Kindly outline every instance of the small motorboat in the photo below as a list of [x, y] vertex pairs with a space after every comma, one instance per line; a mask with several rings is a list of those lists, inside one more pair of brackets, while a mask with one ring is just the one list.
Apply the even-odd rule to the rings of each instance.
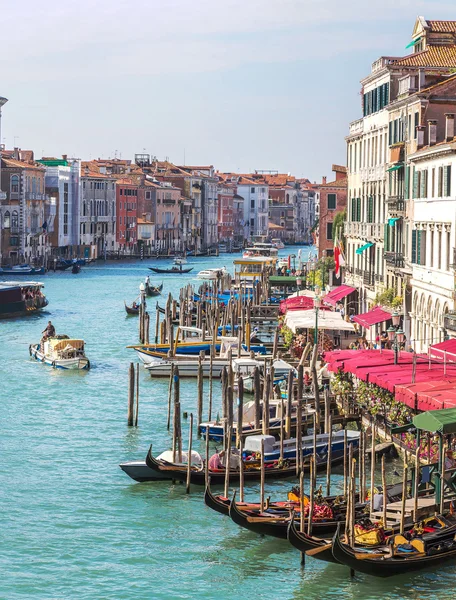
[[71, 370], [86, 370], [90, 369], [90, 360], [85, 356], [84, 349], [84, 341], [80, 339], [72, 339], [65, 335], [59, 335], [43, 340], [37, 344], [32, 344], [29, 348], [30, 356], [55, 368]]
[[139, 315], [139, 305], [133, 306], [134, 305], [129, 306], [127, 305], [125, 301], [124, 300], [125, 309], [128, 315]]
[[163, 287], [163, 282], [158, 286], [152, 286], [147, 282], [145, 283], [145, 287], [146, 295], [149, 297], [155, 297], [160, 295], [162, 291]]
[[29, 281], [4, 281], [0, 283], [0, 318], [8, 318], [17, 316], [30, 315], [44, 308], [48, 305], [48, 301], [42, 291], [44, 286], [41, 282]]
[[280, 238], [275, 238], [271, 240], [272, 245], [276, 248], [279, 249], [284, 249], [285, 247], [284, 243], [283, 242]]
[[208, 269], [200, 271], [197, 276], [198, 279], [214, 281], [226, 274], [227, 274], [227, 271], [225, 267], [220, 268]]
[[44, 267], [35, 268], [27, 264], [20, 265], [16, 265], [12, 267], [3, 267], [0, 271], [0, 275], [40, 275], [45, 274], [46, 271]]
[[[155, 481], [167, 480], [174, 479], [172, 473], [164, 471], [160, 472], [152, 469], [147, 465], [145, 460], [140, 461], [131, 461], [119, 464], [120, 468], [130, 477], [138, 482]], [[203, 463], [201, 455], [195, 451], [191, 451], [191, 465], [201, 468]], [[161, 461], [161, 460], [171, 462], [173, 458], [173, 452], [168, 450], [156, 458]], [[178, 464], [185, 467], [188, 463], [188, 452], [182, 450], [182, 463]]]
[[193, 267], [182, 269], [182, 265], [178, 266], [176, 265], [168, 269], [156, 267], [149, 267], [150, 270], [156, 273], [161, 274], [181, 274], [190, 273], [193, 269]]

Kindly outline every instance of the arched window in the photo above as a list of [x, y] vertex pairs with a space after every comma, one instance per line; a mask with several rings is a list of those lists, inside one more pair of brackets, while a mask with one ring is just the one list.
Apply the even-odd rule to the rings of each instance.
[[9, 211], [7, 211], [5, 212], [4, 221], [4, 227], [5, 229], [9, 229], [10, 227], [10, 215]]
[[12, 175], [11, 178], [10, 183], [11, 181], [11, 193], [18, 193], [19, 191], [19, 176], [17, 175]]
[[14, 228], [18, 229], [19, 226], [18, 213], [15, 209], [12, 213], [11, 226], [14, 230]]
[[84, 200], [83, 205], [83, 216], [87, 216], [86, 215], [87, 206], [86, 208], [86, 203]]

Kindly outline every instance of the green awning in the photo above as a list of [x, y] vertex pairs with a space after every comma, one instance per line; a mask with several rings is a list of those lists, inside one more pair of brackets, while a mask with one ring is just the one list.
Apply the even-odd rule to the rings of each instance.
[[403, 168], [403, 164], [396, 164], [386, 170], [388, 171], [386, 172], [391, 172], [396, 171], [402, 168]]
[[[296, 281], [297, 277], [295, 276], [272, 276], [270, 277], [269, 278], [269, 285], [272, 286], [289, 286], [296, 285]], [[301, 278], [304, 282], [305, 279], [304, 274]]]
[[422, 37], [421, 36], [413, 40], [408, 44], [407, 44], [405, 48], [407, 49], [411, 47], [414, 47], [417, 43], [421, 41]]
[[364, 251], [374, 245], [372, 244], [374, 243], [369, 243], [371, 242], [367, 243], [356, 250], [356, 254], [362, 254]]
[[413, 417], [413, 423], [416, 428], [423, 431], [434, 432], [439, 432], [443, 434], [447, 434], [456, 433], [456, 408], [449, 408], [451, 409], [434, 410], [425, 412]]
[[397, 218], [389, 218], [388, 223], [389, 226], [395, 226], [396, 222], [396, 221], [400, 219], [400, 217], [395, 217]]

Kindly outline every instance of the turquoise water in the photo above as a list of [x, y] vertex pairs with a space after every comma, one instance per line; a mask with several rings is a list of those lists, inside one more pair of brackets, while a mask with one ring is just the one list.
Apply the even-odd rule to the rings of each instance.
[[[69, 273], [52, 273], [42, 278], [49, 303], [47, 314], [0, 322], [0, 391], [2, 415], [0, 485], [0, 599], [132, 599], [215, 598], [219, 599], [390, 598], [454, 598], [456, 566], [446, 566], [437, 572], [424, 572], [411, 577], [382, 581], [359, 575], [352, 581], [346, 568], [309, 559], [302, 571], [299, 554], [286, 541], [264, 538], [240, 529], [228, 519], [204, 507], [203, 490], [195, 487], [188, 497], [183, 486], [165, 482], [136, 484], [117, 467], [120, 461], [144, 458], [151, 440], [157, 453], [169, 447], [171, 438], [166, 430], [167, 381], [153, 380], [141, 368], [139, 428], [126, 427], [128, 363], [135, 357], [125, 346], [137, 340], [137, 319], [126, 317], [122, 300], [133, 301], [149, 263], [96, 263], [76, 276]], [[93, 368], [87, 374], [56, 371], [29, 359], [28, 346], [37, 340], [50, 317], [58, 332], [84, 338]], [[182, 409], [190, 412], [196, 409], [196, 380], [181, 381]], [[232, 255], [225, 255], [217, 259], [191, 259], [196, 268], [189, 278], [201, 269], [219, 265], [231, 266]], [[179, 276], [163, 276], [165, 295], [170, 291], [177, 296], [179, 287], [190, 280]], [[275, 498], [289, 490], [290, 481], [267, 485], [267, 493]], [[259, 485], [250, 485], [247, 498], [258, 499]], [[214, 386], [215, 407], [219, 406], [218, 386]], [[187, 437], [187, 422], [183, 422], [184, 441]]]

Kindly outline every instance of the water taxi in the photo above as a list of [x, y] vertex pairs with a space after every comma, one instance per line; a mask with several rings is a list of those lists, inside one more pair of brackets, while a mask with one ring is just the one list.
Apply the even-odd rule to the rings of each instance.
[[71, 370], [88, 370], [90, 367], [90, 360], [85, 356], [84, 349], [84, 341], [80, 339], [72, 339], [65, 335], [59, 335], [48, 339], [44, 339], [38, 344], [30, 345], [30, 356], [55, 368]]
[[279, 250], [279, 249], [283, 249], [285, 248], [285, 244], [283, 242], [280, 238], [275, 238], [271, 240], [271, 244], [276, 248]]
[[227, 274], [227, 271], [225, 267], [221, 267], [223, 268], [216, 268], [203, 270], [198, 273], [197, 277], [198, 279], [207, 280], [216, 280]]
[[48, 301], [42, 291], [44, 284], [34, 281], [17, 282], [17, 281], [0, 282], [0, 318], [6, 318], [33, 314], [44, 308], [48, 305]]

